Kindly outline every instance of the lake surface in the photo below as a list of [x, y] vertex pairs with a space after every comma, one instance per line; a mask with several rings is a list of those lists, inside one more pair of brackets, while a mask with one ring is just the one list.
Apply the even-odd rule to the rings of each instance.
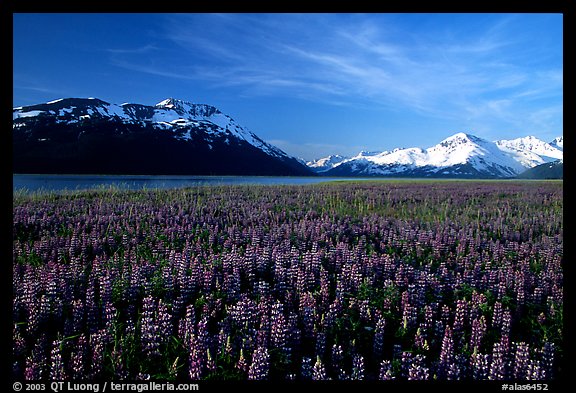
[[140, 175], [56, 175], [34, 174], [13, 174], [13, 191], [22, 190], [30, 192], [39, 191], [60, 191], [115, 187], [123, 189], [162, 189], [209, 185], [233, 185], [248, 184], [271, 185], [289, 185], [314, 184], [338, 180], [363, 180], [359, 178], [307, 177], [237, 176], [162, 176]]

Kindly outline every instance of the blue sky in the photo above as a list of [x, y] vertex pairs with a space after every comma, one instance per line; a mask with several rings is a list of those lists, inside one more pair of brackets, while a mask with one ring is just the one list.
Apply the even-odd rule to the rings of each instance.
[[152, 105], [168, 97], [213, 105], [267, 141], [298, 157], [313, 159], [333, 153], [353, 155], [362, 150], [379, 151], [402, 147], [428, 147], [457, 132], [467, 132], [489, 140], [508, 139], [531, 135], [547, 141], [563, 134], [563, 14], [416, 14], [148, 14], [27, 14], [13, 14], [13, 106], [29, 105], [65, 97], [96, 97], [112, 103], [133, 102]]

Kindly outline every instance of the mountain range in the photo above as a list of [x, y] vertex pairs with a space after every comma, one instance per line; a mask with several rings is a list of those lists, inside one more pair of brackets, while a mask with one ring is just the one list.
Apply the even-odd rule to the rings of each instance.
[[[525, 171], [537, 166], [558, 161], [557, 168], [563, 166], [563, 137], [559, 137], [548, 143], [531, 136], [510, 140], [489, 141], [467, 133], [457, 133], [431, 147], [424, 149], [418, 147], [398, 148], [391, 151], [375, 152], [361, 152], [353, 157], [334, 155], [307, 162], [307, 165], [317, 173], [328, 176], [371, 176], [404, 177], [488, 178], [510, 178], [517, 177]], [[546, 175], [543, 171], [542, 176], [554, 176]]]
[[402, 148], [379, 152], [361, 152], [353, 157], [334, 155], [307, 162], [289, 155], [277, 147], [266, 142], [215, 107], [168, 98], [153, 106], [132, 103], [112, 104], [96, 98], [66, 98], [40, 104], [13, 108], [13, 173], [79, 173], [220, 175], [323, 176], [487, 178], [511, 178], [519, 176], [529, 169], [540, 167], [525, 176], [548, 177], [562, 177], [563, 157], [563, 138], [559, 137], [550, 142], [545, 142], [532, 136], [510, 140], [489, 141], [467, 133], [457, 133], [426, 149], [418, 147]]
[[185, 101], [169, 98], [153, 106], [129, 103], [115, 105], [96, 98], [68, 98], [30, 106], [13, 108], [13, 173], [95, 173], [118, 174], [175, 174], [198, 175], [314, 175], [305, 165], [276, 147], [264, 141], [213, 106], [204, 104], [193, 104]]

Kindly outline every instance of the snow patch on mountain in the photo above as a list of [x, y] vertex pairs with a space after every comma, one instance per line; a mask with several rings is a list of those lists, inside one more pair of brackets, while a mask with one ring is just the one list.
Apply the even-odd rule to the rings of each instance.
[[[22, 112], [13, 112], [13, 120], [15, 120], [19, 118], [34, 117], [35, 117], [43, 113], [44, 113], [44, 111], [36, 110], [30, 110], [32, 111]], [[21, 106], [20, 109], [22, 109]]]
[[344, 161], [348, 159], [348, 157], [343, 156], [336, 154], [323, 158], [311, 161], [305, 162], [305, 164], [316, 172], [322, 172], [331, 169], [339, 164]]

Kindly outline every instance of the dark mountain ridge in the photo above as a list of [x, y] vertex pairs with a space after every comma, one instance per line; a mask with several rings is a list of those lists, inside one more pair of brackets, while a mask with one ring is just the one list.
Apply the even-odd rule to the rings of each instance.
[[202, 104], [195, 104], [173, 99], [167, 99], [154, 106], [130, 103], [117, 105], [93, 98], [69, 98], [46, 103], [13, 109], [13, 173], [135, 174], [214, 175], [245, 175], [306, 176], [314, 174], [305, 165], [276, 147], [267, 143], [213, 106]]

